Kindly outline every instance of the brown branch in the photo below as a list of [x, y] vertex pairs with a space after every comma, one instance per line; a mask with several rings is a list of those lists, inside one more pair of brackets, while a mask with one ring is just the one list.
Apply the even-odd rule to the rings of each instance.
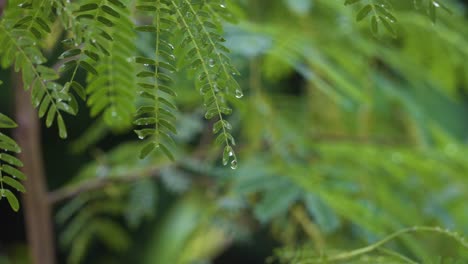
[[24, 90], [21, 75], [21, 73], [13, 73], [14, 88], [16, 100], [15, 104], [16, 108], [16, 119], [18, 123], [18, 127], [14, 133], [14, 137], [23, 150], [19, 157], [24, 162], [23, 173], [28, 177], [24, 184], [27, 191], [23, 196], [26, 229], [28, 242], [31, 252], [33, 263], [38, 264], [55, 264], [55, 245], [53, 228], [53, 224], [50, 205], [47, 201], [47, 183], [44, 170], [43, 157], [43, 153], [41, 143], [41, 129], [37, 112], [31, 103], [30, 93]]
[[106, 177], [98, 178], [90, 180], [86, 180], [76, 185], [68, 186], [63, 187], [55, 191], [49, 192], [48, 199], [49, 204], [53, 205], [65, 200], [67, 200], [77, 196], [83, 193], [88, 192], [99, 190], [111, 186], [115, 184], [122, 184], [134, 182], [142, 180], [148, 178], [156, 178], [160, 176], [161, 168], [150, 168], [142, 172], [136, 174], [136, 172], [129, 174], [110, 177]]
[[3, 12], [3, 11], [5, 8], [6, 4], [6, 0], [0, 0], [0, 16], [2, 16]]

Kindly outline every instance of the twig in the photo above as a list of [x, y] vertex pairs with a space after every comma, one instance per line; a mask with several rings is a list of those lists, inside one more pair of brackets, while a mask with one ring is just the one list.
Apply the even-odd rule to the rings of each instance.
[[66, 186], [56, 190], [49, 193], [48, 198], [48, 202], [53, 205], [62, 201], [70, 199], [79, 195], [83, 193], [97, 190], [105, 188], [112, 185], [117, 184], [129, 183], [139, 181], [148, 178], [156, 178], [160, 176], [161, 168], [150, 168], [142, 172], [124, 175], [120, 175], [117, 177], [105, 177], [88, 180], [76, 185], [70, 186]]
[[325, 242], [318, 228], [309, 218], [303, 207], [298, 205], [299, 206], [295, 206], [292, 210], [292, 214], [296, 221], [300, 224], [302, 228], [305, 232], [314, 242], [316, 250], [320, 252], [321, 251], [323, 250], [325, 246]]

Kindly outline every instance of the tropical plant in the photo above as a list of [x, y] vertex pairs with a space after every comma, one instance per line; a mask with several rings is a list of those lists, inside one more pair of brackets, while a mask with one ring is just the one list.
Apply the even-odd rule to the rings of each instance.
[[[66, 175], [79, 171], [76, 176], [61, 180], [57, 191], [38, 191], [34, 157], [38, 146], [21, 133], [14, 133], [14, 139], [0, 132], [0, 192], [14, 210], [20, 210], [16, 190], [45, 204], [34, 212], [26, 198], [26, 213], [38, 217], [39, 221], [25, 221], [31, 226], [50, 221], [46, 216], [54, 212], [59, 242], [68, 263], [192, 263], [211, 260], [233, 244], [243, 244], [260, 230], [268, 230], [277, 244], [267, 261], [288, 263], [436, 263], [448, 258], [468, 258], [468, 245], [463, 238], [467, 231], [468, 212], [463, 208], [467, 197], [465, 175], [468, 171], [465, 122], [466, 106], [468, 29], [462, 1], [405, 0], [292, 0], [274, 1], [176, 0], [28, 1], [10, 0], [3, 12], [0, 23], [0, 60], [2, 67], [15, 71], [11, 80], [2, 72], [3, 88], [12, 87], [18, 98], [25, 97], [33, 103], [29, 106], [16, 102], [19, 129], [26, 127], [38, 117], [43, 118], [46, 127], [57, 126], [59, 138], [72, 138], [69, 158], [81, 161], [67, 167], [66, 157], [58, 157], [51, 166]], [[42, 242], [40, 232], [28, 234], [34, 263], [55, 263], [52, 227]], [[0, 129], [15, 128], [15, 121], [0, 113]], [[38, 116], [20, 120], [22, 113], [32, 104]], [[17, 142], [23, 147], [24, 174], [19, 170], [23, 163], [12, 154], [21, 152]], [[139, 140], [128, 140], [133, 130]]]

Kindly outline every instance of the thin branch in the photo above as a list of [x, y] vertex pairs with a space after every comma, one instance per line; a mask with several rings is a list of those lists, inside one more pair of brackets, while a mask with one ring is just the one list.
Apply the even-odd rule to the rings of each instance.
[[56, 190], [49, 193], [48, 198], [48, 202], [52, 205], [72, 198], [77, 196], [83, 193], [97, 190], [102, 189], [115, 184], [121, 184], [135, 182], [148, 178], [159, 178], [161, 170], [159, 166], [158, 168], [149, 168], [142, 172], [138, 173], [134, 172], [130, 174], [116, 176], [110, 177], [105, 177], [87, 180], [76, 185], [70, 186], [66, 186]]
[[325, 247], [325, 242], [323, 237], [318, 227], [312, 222], [302, 206], [298, 205], [292, 208], [292, 215], [294, 218], [301, 226], [304, 231], [314, 242], [315, 247], [318, 252], [322, 252]]

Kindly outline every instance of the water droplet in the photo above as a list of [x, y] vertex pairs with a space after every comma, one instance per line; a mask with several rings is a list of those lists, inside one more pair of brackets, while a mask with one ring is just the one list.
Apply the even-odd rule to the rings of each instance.
[[238, 98], [242, 98], [243, 97], [243, 93], [242, 90], [238, 89], [236, 89], [235, 93], [235, 97]]
[[214, 117], [214, 113], [212, 112], [208, 112], [205, 114], [205, 118], [208, 119], [212, 119]]
[[214, 67], [215, 65], [215, 61], [213, 59], [209, 59], [208, 63], [209, 65], [209, 67]]
[[174, 46], [170, 43], [168, 43], [168, 46], [173, 50], [174, 50]]
[[232, 125], [228, 122], [224, 120], [224, 125], [226, 129], [231, 130], [232, 129]]
[[237, 159], [233, 159], [231, 162], [231, 169], [233, 169], [233, 170], [237, 169], [238, 165]]
[[222, 2], [221, 0], [220, 7], [222, 8], [226, 8], [226, 5], [224, 0]]
[[96, 43], [96, 40], [94, 39], [91, 40], [92, 43]]
[[146, 138], [144, 136], [140, 134], [139, 136], [138, 134], [138, 138], [142, 140], [142, 139]]
[[148, 67], [150, 65], [148, 64], [144, 64], [144, 66]]
[[433, 5], [436, 7], [440, 7], [440, 4], [438, 2], [434, 1], [433, 0]]

